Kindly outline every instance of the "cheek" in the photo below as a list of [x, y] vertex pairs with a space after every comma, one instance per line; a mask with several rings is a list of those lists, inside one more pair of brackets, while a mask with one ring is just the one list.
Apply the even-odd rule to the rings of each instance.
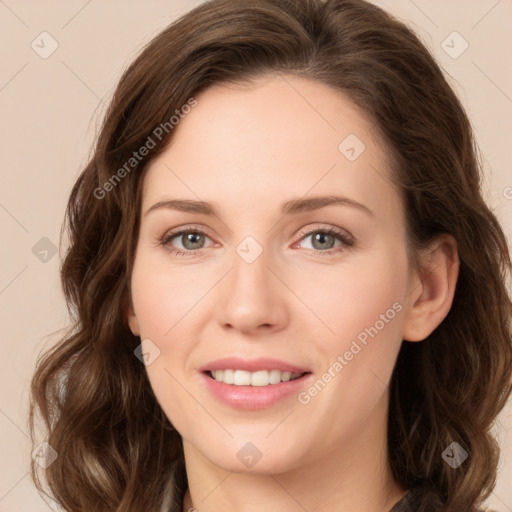
[[378, 332], [379, 339], [388, 340], [398, 338], [401, 330], [403, 304], [407, 282], [407, 260], [405, 251], [388, 248], [343, 262], [337, 268], [331, 267], [318, 268], [308, 279], [302, 278], [295, 281], [294, 290], [298, 296], [316, 316], [308, 313], [307, 317], [311, 319], [310, 323], [315, 329], [315, 339], [321, 352], [332, 355], [349, 349], [352, 340], [359, 338], [364, 342], [365, 336], [372, 340], [368, 331], [375, 335], [375, 328]]
[[213, 276], [198, 275], [200, 274], [189, 267], [168, 266], [165, 261], [160, 258], [156, 261], [143, 255], [137, 261], [132, 274], [131, 282], [133, 303], [142, 337], [163, 341], [172, 338], [175, 331], [180, 328], [182, 323], [187, 323], [195, 307], [200, 303], [201, 299], [210, 287], [209, 281], [213, 281]]
[[315, 278], [315, 287], [309, 287], [308, 303], [324, 322], [314, 330], [315, 349], [323, 365], [319, 370], [319, 382], [303, 396], [303, 403], [310, 403], [310, 411], [316, 410], [320, 416], [325, 415], [331, 418], [333, 426], [347, 423], [347, 417], [352, 417], [350, 424], [354, 426], [371, 412], [382, 397], [391, 376], [402, 339], [401, 335], [403, 320], [405, 290], [407, 286], [407, 263], [405, 251], [401, 252], [389, 250], [381, 252], [337, 272]]
[[187, 433], [190, 429], [189, 420], [201, 414], [201, 410], [195, 410], [195, 403], [187, 392], [190, 382], [183, 378], [183, 366], [194, 344], [194, 334], [190, 329], [190, 319], [201, 295], [201, 286], [193, 276], [193, 272], [184, 273], [175, 268], [172, 272], [148, 259], [139, 257], [133, 270], [131, 283], [133, 303], [140, 331], [141, 340], [151, 340], [153, 353], [159, 353], [145, 369], [155, 396], [167, 417], [178, 431]]

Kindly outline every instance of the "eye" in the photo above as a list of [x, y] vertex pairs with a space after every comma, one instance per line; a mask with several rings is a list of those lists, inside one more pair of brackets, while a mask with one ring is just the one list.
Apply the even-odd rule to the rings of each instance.
[[[307, 250], [324, 255], [327, 254], [327, 255], [342, 251], [354, 245], [354, 240], [348, 233], [332, 228], [328, 228], [326, 229], [317, 229], [301, 232], [302, 237], [301, 240], [311, 238], [311, 248], [306, 247]], [[297, 248], [297, 244], [294, 244], [293, 248]], [[337, 240], [339, 245], [335, 245]]]
[[[186, 229], [166, 233], [160, 240], [159, 244], [170, 250], [169, 252], [179, 256], [185, 256], [193, 255], [199, 252], [199, 250], [204, 248], [205, 239], [210, 239], [205, 232], [199, 229], [191, 226]], [[175, 247], [176, 242], [177, 243], [181, 244], [181, 247]]]

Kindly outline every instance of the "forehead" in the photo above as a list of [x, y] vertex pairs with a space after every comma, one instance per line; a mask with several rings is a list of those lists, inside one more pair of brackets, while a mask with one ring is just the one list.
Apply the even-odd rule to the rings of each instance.
[[389, 188], [387, 154], [371, 119], [342, 93], [324, 84], [288, 75], [269, 74], [247, 85], [220, 84], [212, 86], [197, 95], [197, 106], [180, 121], [166, 150], [149, 165], [144, 185], [144, 205], [163, 199], [166, 195], [236, 202], [246, 205], [259, 203], [279, 195], [280, 199], [336, 190], [359, 200], [363, 197], [376, 202], [386, 200], [383, 190], [384, 183]]

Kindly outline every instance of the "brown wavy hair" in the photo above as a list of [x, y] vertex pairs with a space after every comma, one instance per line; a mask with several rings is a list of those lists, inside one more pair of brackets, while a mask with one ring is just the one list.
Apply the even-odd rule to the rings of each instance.
[[[166, 418], [151, 389], [144, 366], [133, 354], [141, 340], [132, 334], [127, 323], [127, 309], [130, 302], [130, 279], [138, 235], [142, 182], [148, 163], [163, 151], [174, 133], [170, 129], [143, 160], [105, 193], [97, 192], [134, 154], [161, 123], [171, 118], [195, 95], [214, 83], [247, 83], [265, 73], [286, 73], [326, 84], [341, 91], [366, 112], [385, 141], [392, 162], [393, 178], [403, 192], [408, 226], [408, 246], [414, 266], [418, 250], [440, 233], [450, 233], [458, 243], [460, 270], [452, 308], [438, 328], [422, 343], [403, 342], [391, 381], [388, 428], [389, 462], [395, 479], [403, 488], [426, 487], [421, 510], [466, 511], [480, 505], [495, 487], [500, 448], [489, 429], [511, 393], [512, 359], [511, 329], [512, 305], [506, 284], [512, 269], [506, 239], [496, 218], [484, 202], [480, 190], [483, 169], [468, 116], [431, 54], [409, 28], [376, 6], [362, 0], [214, 0], [197, 6], [154, 38], [123, 74], [108, 108], [90, 160], [72, 188], [62, 229], [68, 234], [69, 244], [61, 268], [62, 287], [74, 323], [59, 342], [39, 358], [31, 388], [30, 422], [33, 444], [39, 415], [49, 444], [58, 452], [58, 458], [44, 471], [33, 461], [31, 474], [39, 490], [50, 494], [65, 510], [75, 512], [180, 510], [187, 485], [181, 437]], [[446, 464], [440, 454], [455, 440], [470, 456], [456, 471]]]

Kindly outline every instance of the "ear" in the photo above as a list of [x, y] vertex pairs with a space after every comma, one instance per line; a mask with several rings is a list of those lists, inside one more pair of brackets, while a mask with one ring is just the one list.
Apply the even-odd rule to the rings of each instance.
[[128, 324], [133, 335], [136, 336], [140, 336], [140, 331], [138, 321], [136, 317], [133, 304], [131, 298], [129, 300], [129, 304], [128, 308], [127, 315]]
[[451, 235], [443, 234], [436, 237], [427, 249], [422, 250], [419, 255], [421, 272], [415, 274], [411, 282], [410, 290], [406, 302], [406, 314], [403, 327], [402, 338], [407, 341], [422, 341], [432, 333], [447, 315], [452, 305], [460, 266], [456, 241]]

